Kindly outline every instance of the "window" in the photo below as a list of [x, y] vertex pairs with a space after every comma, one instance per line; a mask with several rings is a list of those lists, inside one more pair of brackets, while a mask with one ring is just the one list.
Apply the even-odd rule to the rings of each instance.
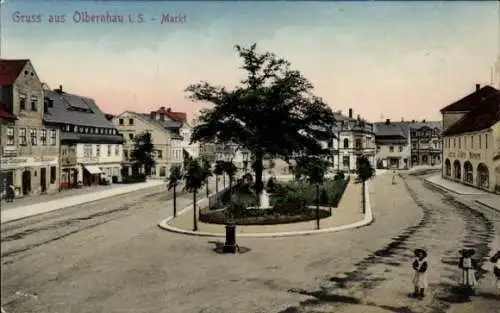
[[129, 125], [134, 125], [134, 121], [131, 117], [129, 120]]
[[462, 137], [459, 137], [458, 140], [458, 148], [461, 149], [461, 145]]
[[56, 130], [50, 130], [50, 145], [55, 146], [56, 144], [57, 134]]
[[14, 145], [14, 128], [12, 127], [8, 127], [6, 131], [6, 137], [7, 145]]
[[456, 138], [453, 138], [453, 148], [456, 148]]
[[107, 156], [110, 157], [112, 152], [112, 148], [110, 144], [108, 144], [107, 147]]
[[102, 145], [98, 144], [96, 146], [96, 157], [100, 157], [100, 150], [101, 146]]
[[46, 145], [47, 143], [47, 131], [46, 129], [42, 129], [41, 131], [40, 129], [40, 141], [41, 145]]
[[124, 125], [124, 120], [125, 119], [121, 118], [119, 120], [119, 125]]
[[416, 143], [412, 143], [412, 149], [416, 149], [417, 147]]
[[479, 149], [483, 148], [482, 147], [482, 144], [481, 135], [478, 135], [479, 143]]
[[362, 140], [360, 139], [356, 139], [355, 143], [355, 147], [358, 149], [361, 149], [362, 147]]
[[376, 147], [377, 151], [381, 150], [380, 149], [380, 146], [378, 144]]
[[485, 149], [488, 149], [488, 134], [485, 134]]
[[343, 156], [343, 166], [345, 167], [349, 167], [350, 160], [349, 156]]
[[37, 110], [37, 106], [38, 98], [35, 96], [31, 96], [31, 111], [32, 111], [36, 112]]
[[134, 136], [131, 132], [129, 135], [129, 139], [132, 140], [133, 140]]
[[92, 150], [92, 145], [88, 144], [87, 144], [85, 145], [84, 146], [84, 158], [88, 158], [86, 159], [92, 158], [92, 154], [93, 148]]
[[399, 148], [399, 152], [402, 152], [403, 150], [403, 146], [400, 145]]
[[66, 125], [65, 129], [68, 133], [70, 130], [70, 125]]
[[394, 152], [394, 147], [392, 146], [390, 146], [389, 149], [390, 152]]
[[20, 109], [22, 110], [26, 110], [26, 95], [22, 94], [20, 94], [19, 97], [19, 101]]
[[115, 155], [118, 156], [119, 154], [119, 145], [115, 145]]
[[348, 139], [344, 139], [343, 144], [343, 148], [349, 148], [349, 140]]
[[123, 154], [125, 159], [128, 159], [128, 150], [123, 150]]
[[18, 131], [19, 145], [27, 145], [27, 137], [26, 128], [20, 128]]
[[157, 153], [157, 158], [160, 159], [162, 158], [162, 150], [158, 150]]
[[471, 148], [474, 149], [474, 143], [473, 136], [470, 136]]
[[55, 166], [51, 166], [50, 169], [50, 183], [53, 184], [56, 182], [56, 168]]

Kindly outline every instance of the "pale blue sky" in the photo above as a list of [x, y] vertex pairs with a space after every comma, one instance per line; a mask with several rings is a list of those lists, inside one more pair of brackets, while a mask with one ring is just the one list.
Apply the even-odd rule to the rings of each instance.
[[[363, 116], [373, 120], [383, 118], [438, 119], [441, 107], [473, 90], [475, 83], [489, 83], [490, 69], [496, 59], [499, 39], [497, 2], [349, 2], [204, 2], [110, 1], [103, 3], [84, 1], [6, 1], [3, 7], [2, 56], [8, 58], [31, 58], [42, 79], [53, 87], [63, 84], [67, 90], [95, 98], [106, 111], [117, 113], [126, 109], [145, 111], [163, 105], [193, 113], [201, 107], [186, 100], [183, 90], [189, 83], [205, 80], [218, 84], [234, 85], [241, 76], [238, 60], [232, 47], [236, 44], [248, 45], [256, 41], [262, 47], [288, 59], [312, 81], [316, 88], [316, 94], [324, 98], [333, 108], [345, 111], [350, 107]], [[126, 16], [142, 13], [148, 22], [141, 24], [92, 25], [73, 23], [72, 16], [75, 11], [93, 13], [112, 13]], [[25, 14], [41, 14], [44, 21], [40, 24], [12, 22], [15, 11]], [[186, 14], [187, 23], [162, 25], [158, 22], [163, 14]], [[50, 14], [66, 16], [66, 23], [57, 25], [47, 23]]]

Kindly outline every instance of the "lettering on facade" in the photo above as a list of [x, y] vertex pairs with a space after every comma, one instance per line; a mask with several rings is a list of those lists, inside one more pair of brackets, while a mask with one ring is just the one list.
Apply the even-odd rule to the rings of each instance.
[[53, 165], [57, 164], [57, 158], [53, 156], [42, 156], [40, 157], [4, 157], [0, 158], [0, 168], [5, 169], [11, 169], [21, 167], [35, 167], [49, 165]]
[[481, 155], [482, 154], [478, 153], [469, 152], [469, 159], [474, 160], [479, 160], [481, 159]]
[[467, 153], [462, 151], [457, 151], [459, 152], [454, 153], [456, 152], [448, 152], [448, 157], [455, 158], [455, 157], [458, 158], [463, 159], [467, 158]]
[[455, 152], [448, 152], [448, 156], [452, 158], [456, 157], [456, 156]]

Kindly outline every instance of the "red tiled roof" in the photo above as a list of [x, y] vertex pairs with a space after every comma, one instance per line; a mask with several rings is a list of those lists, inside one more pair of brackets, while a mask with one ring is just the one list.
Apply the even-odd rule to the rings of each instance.
[[447, 106], [440, 110], [440, 112], [451, 111], [469, 111], [473, 109], [475, 105], [476, 105], [483, 100], [488, 97], [496, 93], [498, 90], [490, 86], [484, 86], [478, 90], [451, 104]]
[[474, 108], [458, 121], [446, 130], [443, 134], [445, 136], [455, 135], [487, 129], [500, 121], [500, 91], [496, 91], [498, 92], [482, 101], [478, 101], [477, 104], [474, 104]]
[[187, 120], [187, 114], [183, 112], [174, 112], [169, 108], [165, 109], [165, 107], [161, 107], [156, 111], [152, 111], [154, 112], [159, 115], [159, 114], [163, 114], [175, 121], [181, 121], [186, 122]]
[[9, 119], [16, 119], [18, 118], [14, 115], [10, 113], [5, 110], [5, 107], [3, 103], [0, 103], [0, 118]]
[[26, 64], [30, 60], [14, 60], [0, 59], [0, 86], [7, 86], [12, 85], [19, 75]]

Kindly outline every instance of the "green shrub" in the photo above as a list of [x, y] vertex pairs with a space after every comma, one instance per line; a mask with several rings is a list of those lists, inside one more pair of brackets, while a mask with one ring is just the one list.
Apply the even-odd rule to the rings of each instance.
[[276, 188], [277, 184], [274, 178], [273, 177], [269, 178], [269, 179], [267, 183], [267, 191], [270, 193], [274, 193], [274, 192]]
[[329, 195], [325, 188], [321, 189], [320, 198], [320, 204], [323, 205], [328, 205], [329, 203]]
[[339, 180], [343, 180], [345, 179], [345, 175], [343, 171], [339, 171], [339, 172], [335, 174], [334, 179], [335, 181]]

